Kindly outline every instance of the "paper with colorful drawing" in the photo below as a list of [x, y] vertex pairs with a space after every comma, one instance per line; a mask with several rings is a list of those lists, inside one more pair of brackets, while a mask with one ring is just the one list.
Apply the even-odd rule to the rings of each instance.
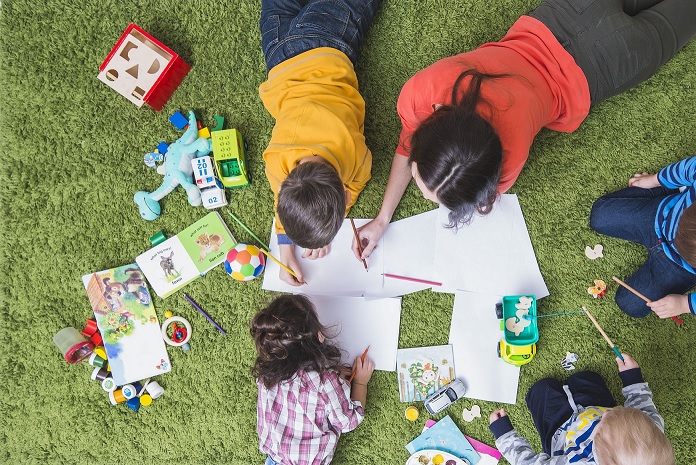
[[[383, 249], [381, 240], [367, 261], [368, 267], [368, 272], [353, 253], [351, 247], [354, 235], [350, 220], [346, 219], [338, 233], [332, 242], [330, 253], [321, 259], [312, 260], [301, 257], [305, 249], [295, 246], [295, 254], [307, 284], [299, 287], [292, 286], [282, 281], [279, 276], [280, 266], [272, 260], [267, 261], [262, 288], [267, 290], [312, 295], [326, 295], [361, 296], [372, 291], [376, 292], [382, 289], [383, 283]], [[281, 259], [274, 222], [269, 244], [271, 248], [270, 253], [277, 258]], [[364, 219], [354, 219], [356, 227], [360, 227], [370, 220]]]
[[549, 294], [537, 262], [519, 202], [516, 195], [505, 194], [497, 201], [491, 213], [484, 216], [476, 216], [471, 223], [456, 230], [443, 227], [447, 220], [448, 210], [442, 206], [439, 210], [438, 225], [436, 230], [435, 251], [435, 280], [443, 283], [442, 287], [434, 287], [433, 291], [452, 292], [459, 290], [500, 295], [535, 294], [538, 299]]
[[400, 401], [405, 402], [423, 401], [429, 396], [453, 380], [456, 376], [453, 354], [451, 345], [434, 346], [399, 349], [397, 353], [397, 366]]
[[361, 355], [369, 345], [368, 357], [375, 363], [375, 369], [387, 371], [396, 371], [396, 358], [400, 325], [401, 298], [380, 299], [367, 301], [361, 297], [309, 296], [310, 300], [314, 303], [320, 320], [323, 325], [329, 327], [336, 343], [344, 352], [344, 363], [351, 365], [357, 356]]

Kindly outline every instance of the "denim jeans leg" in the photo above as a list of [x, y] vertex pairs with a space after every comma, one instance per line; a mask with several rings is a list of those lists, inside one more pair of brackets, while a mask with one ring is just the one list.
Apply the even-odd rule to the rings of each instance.
[[[262, 15], [262, 41], [268, 71], [269, 69], [286, 60], [314, 48], [329, 47], [337, 49], [345, 53], [354, 65], [356, 61], [358, 49], [380, 4], [380, 0], [315, 0], [308, 2], [304, 0], [304, 5], [293, 17], [276, 14]], [[273, 0], [263, 0], [274, 4]], [[269, 8], [269, 12], [275, 11]]]
[[595, 406], [608, 407], [612, 407], [616, 406], [616, 402], [607, 385], [605, 380], [598, 373], [591, 371], [582, 371], [571, 375], [566, 382], [570, 390], [576, 405], [586, 407]]
[[[652, 301], [657, 300], [670, 294], [682, 294], [696, 285], [696, 276], [675, 263], [666, 256], [660, 242], [649, 249], [648, 257], [645, 263], [632, 275], [625, 280], [627, 284]], [[615, 295], [616, 302], [620, 309], [630, 316], [641, 318], [650, 314], [652, 310], [647, 306], [645, 301], [624, 288], [619, 286]]]
[[262, 43], [262, 49], [267, 65], [269, 60], [269, 51], [283, 38], [287, 36], [293, 22], [302, 9], [305, 7], [309, 0], [262, 0], [260, 20], [260, 28]]
[[660, 204], [668, 195], [676, 193], [677, 191], [660, 187], [652, 189], [644, 189], [637, 187], [628, 187], [602, 197], [593, 204], [590, 216], [590, 227], [598, 233], [642, 244], [647, 248], [654, 246], [658, 239], [655, 230], [655, 218]]

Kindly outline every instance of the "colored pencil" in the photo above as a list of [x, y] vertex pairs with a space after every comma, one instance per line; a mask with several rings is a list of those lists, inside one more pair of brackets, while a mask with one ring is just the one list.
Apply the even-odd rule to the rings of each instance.
[[442, 283], [416, 278], [409, 277], [391, 274], [385, 273], [384, 276], [388, 278], [397, 279], [408, 281], [425, 284], [436, 286], [442, 286]]
[[226, 335], [226, 331], [221, 328], [199, 305], [186, 293], [182, 293], [182, 296], [197, 310], [212, 324], [224, 335]]
[[[645, 296], [615, 276], [613, 276], [613, 280], [624, 287], [628, 290], [633, 293], [638, 297], [645, 301], [647, 303], [651, 303], [650, 299]], [[680, 325], [685, 323], [679, 318], [675, 316], [672, 316], [671, 319]]]
[[[358, 250], [362, 258], [362, 256], [363, 251], [360, 238], [356, 227], [353, 218], [350, 218], [350, 220], [354, 234], [357, 244]], [[368, 264], [367, 266], [366, 260], [361, 258], [361, 260], [363, 264], [366, 271], [370, 271], [368, 269]]]
[[624, 359], [620, 352], [613, 343], [586, 307], [581, 306], [585, 313], [604, 338], [610, 347], [620, 360], [624, 362]]
[[[299, 283], [299, 279], [297, 275], [288, 267], [284, 264], [278, 259], [272, 255], [266, 249], [262, 248], [261, 247], [260, 251], [266, 255], [266, 256], [270, 258], [295, 278]], [[302, 281], [303, 284], [309, 284], [305, 281]]]
[[240, 219], [231, 212], [229, 212], [231, 217], [248, 233], [260, 244], [266, 249], [270, 249], [271, 248], [267, 245], [256, 236]]
[[[368, 352], [370, 346], [368, 346], [363, 353], [361, 357], [361, 362], [364, 362], [366, 356]], [[354, 368], [348, 381], [351, 383], [356, 373], [356, 369]]]

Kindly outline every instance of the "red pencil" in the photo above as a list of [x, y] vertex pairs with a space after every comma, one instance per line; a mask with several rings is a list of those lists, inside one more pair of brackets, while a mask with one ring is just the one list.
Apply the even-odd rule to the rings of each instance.
[[[368, 346], [363, 353], [361, 357], [361, 362], [364, 362], [366, 356], [368, 352], [370, 346]], [[353, 369], [353, 370], [349, 379], [349, 383], [351, 383], [356, 373], [356, 369]]]
[[425, 284], [436, 286], [442, 286], [442, 283], [416, 278], [408, 277], [385, 273], [384, 276], [388, 278], [398, 279], [408, 281]]

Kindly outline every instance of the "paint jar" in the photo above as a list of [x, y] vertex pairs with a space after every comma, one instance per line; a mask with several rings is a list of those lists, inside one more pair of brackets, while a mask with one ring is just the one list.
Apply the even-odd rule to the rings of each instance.
[[419, 416], [419, 412], [417, 408], [413, 406], [409, 406], [405, 411], [405, 416], [408, 420], [413, 421], [417, 420]]
[[97, 355], [96, 353], [92, 353], [88, 361], [89, 364], [93, 366], [98, 367], [104, 368], [107, 367], [108, 363], [105, 359]]
[[53, 336], [53, 341], [62, 353], [65, 360], [69, 363], [76, 363], [90, 356], [95, 346], [92, 342], [87, 340], [78, 330], [73, 327], [68, 327], [61, 330]]
[[117, 389], [109, 393], [109, 398], [112, 405], [117, 405], [117, 404], [125, 402], [127, 400], [123, 394], [121, 389]]
[[146, 387], [145, 390], [149, 393], [153, 400], [161, 396], [164, 392], [164, 390], [159, 383], [155, 381], [151, 381]]
[[108, 377], [110, 376], [110, 372], [108, 371], [104, 368], [99, 367], [95, 367], [92, 373], [91, 378], [93, 380], [102, 381]]
[[103, 390], [110, 393], [114, 391], [117, 387], [115, 382], [112, 377], [108, 377], [104, 379], [103, 378], [101, 385]]
[[135, 382], [136, 383], [127, 384], [121, 387], [124, 396], [126, 399], [130, 399], [135, 398], [138, 394], [142, 387], [141, 383]]

